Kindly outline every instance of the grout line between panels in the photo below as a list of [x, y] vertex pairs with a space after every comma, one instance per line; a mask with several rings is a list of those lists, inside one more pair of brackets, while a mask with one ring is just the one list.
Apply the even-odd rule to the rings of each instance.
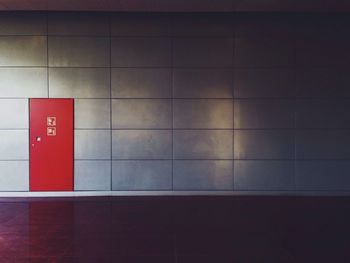
[[46, 71], [47, 79], [46, 77], [47, 85], [47, 98], [50, 98], [50, 94], [49, 77], [49, 39], [48, 35], [49, 27], [48, 22], [49, 24], [48, 20], [49, 22], [48, 12], [46, 15], [46, 32], [47, 30], [46, 39]]
[[172, 125], [171, 130], [171, 144], [172, 160], [172, 164], [171, 162], [172, 167], [171, 176], [172, 180], [171, 185], [172, 190], [174, 190], [174, 66], [174, 40], [175, 39], [171, 38], [171, 83], [171, 120], [172, 118], [171, 125]]
[[113, 132], [112, 125], [113, 116], [112, 107], [112, 36], [111, 38], [112, 32], [112, 28], [111, 30], [112, 24], [112, 18], [110, 13], [108, 18], [109, 28], [109, 87], [110, 95], [109, 93], [110, 99], [109, 97], [110, 111], [110, 188], [111, 192], [113, 189], [113, 156], [112, 158], [113, 152], [113, 137], [112, 130]]

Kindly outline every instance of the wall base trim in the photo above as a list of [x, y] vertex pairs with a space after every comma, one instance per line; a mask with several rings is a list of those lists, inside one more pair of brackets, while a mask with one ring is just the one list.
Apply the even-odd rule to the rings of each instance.
[[69, 192], [0, 192], [0, 198], [3, 197], [78, 197], [101, 196], [107, 197], [112, 196], [247, 196], [251, 195], [272, 196], [350, 196], [350, 191], [71, 191]]

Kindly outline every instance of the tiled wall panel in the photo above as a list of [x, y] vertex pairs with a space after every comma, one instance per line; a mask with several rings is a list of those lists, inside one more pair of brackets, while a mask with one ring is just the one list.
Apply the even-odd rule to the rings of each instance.
[[234, 167], [234, 190], [248, 190], [273, 191], [277, 190], [279, 191], [290, 190], [294, 190], [294, 161], [266, 160], [240, 160], [235, 162]]
[[174, 162], [174, 189], [177, 190], [232, 190], [233, 180], [232, 161], [224, 160], [215, 160], [217, 161], [209, 160], [178, 160]]
[[296, 162], [296, 172], [295, 177], [297, 190], [301, 191], [310, 190], [319, 190], [326, 191], [324, 190], [339, 191], [345, 191], [350, 189], [350, 165], [349, 161], [338, 161], [340, 160], [332, 161], [319, 160], [317, 161], [300, 161]]
[[112, 137], [112, 155], [113, 159], [172, 159], [172, 140], [171, 131], [167, 130], [113, 130]]
[[11, 130], [7, 129], [5, 130], [0, 130], [0, 160], [28, 160], [29, 158], [28, 130]]
[[294, 159], [294, 132], [289, 130], [236, 130], [234, 133], [234, 158], [237, 159]]
[[150, 37], [163, 36], [171, 36], [172, 18], [167, 14], [157, 13], [159, 14], [138, 13], [140, 14], [111, 14], [111, 32], [112, 36], [146, 36]]
[[75, 12], [67, 13], [53, 12], [48, 15], [48, 35], [63, 36], [109, 36], [109, 17], [101, 13], [89, 13]]
[[0, 191], [29, 191], [29, 161], [0, 161]]
[[111, 58], [113, 67], [169, 67], [171, 64], [171, 38], [142, 38], [136, 37], [134, 38], [112, 38], [112, 53]]
[[111, 84], [112, 94], [112, 98], [171, 98], [172, 94], [172, 70], [167, 68], [112, 68]]
[[0, 69], [0, 98], [31, 98], [35, 97], [40, 98], [48, 98], [47, 72], [47, 68], [38, 68], [34, 67], [26, 68], [19, 68], [21, 67], [14, 68], [4, 67]]
[[294, 101], [283, 99], [236, 99], [234, 102], [234, 127], [238, 129], [258, 129], [281, 128], [294, 128]]
[[36, 66], [38, 67], [47, 65], [47, 36], [0, 36], [0, 55], [1, 59], [0, 62], [0, 66], [13, 66], [11, 67], [20, 66]]
[[233, 129], [233, 116], [232, 100], [220, 99], [212, 99], [208, 100], [204, 99], [196, 100], [184, 100], [178, 99], [174, 101], [174, 128], [183, 128], [220, 129]]
[[175, 130], [173, 135], [174, 145], [174, 158], [177, 159], [232, 159], [232, 131], [228, 130]]
[[291, 66], [295, 65], [295, 50], [294, 43], [291, 39], [277, 38], [268, 38], [261, 37], [257, 38], [236, 38], [235, 45], [235, 66], [240, 67], [247, 67], [251, 68], [258, 67], [282, 67]]
[[334, 129], [336, 128], [341, 129], [350, 128], [350, 99], [304, 99], [302, 100], [298, 100], [295, 108], [296, 122], [296, 128], [307, 128]]
[[[26, 99], [0, 99], [0, 129], [11, 129], [16, 128], [20, 129], [23, 128], [28, 128], [29, 122], [28, 117], [29, 119], [28, 110], [28, 100]], [[11, 115], [11, 118], [9, 118], [9, 115]]]
[[348, 87], [350, 83], [350, 79], [349, 68], [319, 67], [308, 67], [306, 68], [301, 68], [296, 70], [296, 88], [297, 96], [301, 98], [350, 98], [350, 91]]
[[112, 111], [113, 115], [112, 123], [112, 127], [116, 129], [138, 129], [136, 128], [145, 129], [171, 129], [172, 125], [172, 104], [171, 100], [167, 99], [113, 99], [112, 102]]
[[233, 92], [232, 83], [233, 79], [232, 70], [230, 69], [174, 69], [173, 74], [173, 80], [174, 97], [177, 98], [232, 98]]
[[303, 130], [297, 131], [296, 136], [296, 158], [299, 159], [350, 159], [350, 130], [341, 130], [319, 129], [316, 130]]
[[74, 189], [80, 191], [78, 190], [91, 191], [96, 191], [111, 190], [111, 161], [105, 161], [97, 160], [85, 161], [79, 160], [75, 161], [74, 172]]
[[111, 159], [111, 141], [110, 130], [75, 130], [74, 143], [75, 159], [91, 159], [95, 160], [102, 159]]
[[50, 97], [55, 98], [110, 98], [110, 73], [109, 69], [105, 68], [50, 68], [49, 73], [49, 85]]
[[110, 67], [110, 42], [108, 37], [63, 37], [49, 36], [49, 66], [52, 67]]
[[291, 69], [281, 68], [236, 68], [234, 71], [234, 98], [282, 98], [295, 97], [295, 70]]
[[9, 12], [7, 13], [2, 13], [0, 17], [0, 35], [46, 35], [47, 33], [46, 14], [42, 13], [18, 12]]
[[174, 66], [177, 67], [228, 67], [232, 66], [232, 60], [234, 47], [232, 38], [176, 38], [174, 41], [174, 48], [173, 52]]
[[150, 160], [145, 160], [141, 161], [139, 160], [133, 161], [129, 160], [127, 161], [113, 161], [113, 166], [112, 189], [115, 190], [172, 190], [172, 161]]
[[74, 104], [74, 120], [75, 122], [74, 127], [80, 129], [109, 129], [111, 124], [110, 115], [111, 117], [110, 100], [108, 99], [75, 99]]

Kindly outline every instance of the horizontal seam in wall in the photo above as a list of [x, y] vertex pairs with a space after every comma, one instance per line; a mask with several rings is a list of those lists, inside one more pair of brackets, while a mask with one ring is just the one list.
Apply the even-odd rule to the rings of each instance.
[[212, 131], [218, 130], [227, 131], [231, 131], [234, 129], [230, 128], [173, 128], [175, 129], [167, 128], [112, 128], [113, 131], [135, 131], [163, 131], [182, 130], [194, 130], [205, 131], [209, 131], [214, 130]]
[[[345, 101], [350, 100], [350, 97], [233, 97], [233, 99], [236, 100], [243, 100], [241, 101], [250, 100], [292, 100], [290, 101], [297, 100], [301, 101], [306, 100], [316, 100], [339, 101]], [[81, 100], [110, 100], [108, 99], [117, 100], [171, 100], [171, 97], [111, 97], [113, 98], [107, 97], [93, 97], [95, 98], [87, 97], [73, 97], [74, 99]], [[232, 99], [232, 97], [219, 98], [209, 98], [201, 97], [203, 98], [195, 97], [174, 97], [173, 100], [228, 100]], [[22, 97], [9, 96], [5, 96], [0, 98], [0, 100], [25, 100], [31, 98], [30, 96]], [[48, 97], [42, 96], [35, 96], [35, 98], [46, 98]], [[55, 98], [72, 98], [67, 96], [65, 97], [52, 97]]]
[[192, 66], [176, 66], [172, 67], [171, 65], [163, 65], [149, 66], [145, 65], [125, 66], [116, 66], [112, 65], [100, 66], [86, 66], [78, 65], [64, 66], [50, 65], [43, 64], [45, 65], [1, 65], [0, 68], [46, 68], [65, 68], [69, 69], [69, 68], [73, 69], [78, 68], [85, 69], [83, 68], [91, 69], [95, 69], [103, 68], [110, 69], [108, 68], [117, 69], [171, 69], [178, 70], [176, 69], [201, 70], [216, 70], [223, 69], [229, 70], [240, 69], [245, 70], [272, 69], [276, 70], [285, 69], [291, 69], [296, 71], [299, 69], [303, 69], [303, 70], [307, 69], [311, 70], [320, 69], [349, 69], [350, 65], [342, 66], [312, 66], [314, 65], [306, 66], [277, 66], [279, 65], [273, 66], [244, 66], [246, 67], [240, 66], [202, 66], [198, 65]]
[[30, 129], [28, 128], [0, 128], [0, 131], [17, 131], [15, 130], [22, 131], [26, 131]]
[[[268, 127], [264, 128], [173, 128], [175, 129], [167, 128], [136, 128], [130, 127], [132, 128], [111, 128], [113, 129], [107, 128], [75, 128], [74, 131], [111, 131], [109, 130], [116, 131], [173, 131], [171, 130], [178, 131], [350, 131], [350, 128], [337, 128], [327, 127], [305, 128], [289, 128], [285, 127], [279, 128]], [[28, 131], [30, 128], [0, 128], [0, 131]]]
[[[256, 161], [294, 161], [292, 160], [301, 161], [331, 161], [329, 162], [338, 161], [350, 161], [350, 158], [295, 158], [297, 159], [291, 158], [257, 158], [231, 158], [226, 159], [220, 158], [193, 158], [183, 159], [179, 158], [169, 159], [133, 159], [129, 158], [131, 159], [73, 159], [76, 161], [169, 161], [173, 160], [182, 161], [211, 161], [209, 160], [216, 161]], [[29, 161], [29, 159], [0, 159], [0, 162], [11, 161]]]
[[[141, 190], [127, 191], [119, 190], [121, 191], [109, 190], [104, 191], [85, 191], [63, 192], [40, 192], [18, 191], [3, 191], [0, 193], [0, 197], [16, 197], [16, 193], [18, 193], [18, 197], [22, 196], [29, 197], [44, 197], [59, 198], [70, 197], [89, 196], [89, 192], [91, 192], [91, 195], [110, 196], [127, 196], [136, 195], [140, 196], [145, 195], [153, 195], [162, 196], [171, 195], [175, 196], [196, 195], [200, 196], [211, 195], [260, 195], [260, 194], [269, 196], [270, 195], [294, 196], [317, 195], [323, 195], [346, 196], [350, 195], [350, 191], [348, 190], [302, 190], [285, 191], [279, 190], [256, 191], [252, 190], [213, 190], [209, 191], [201, 190], [189, 191], [191, 190], [183, 191], [179, 190], [173, 191], [163, 191], [151, 190], [147, 191]], [[20, 202], [25, 202], [22, 200], [13, 200], [9, 201], [8, 199], [1, 203]]]

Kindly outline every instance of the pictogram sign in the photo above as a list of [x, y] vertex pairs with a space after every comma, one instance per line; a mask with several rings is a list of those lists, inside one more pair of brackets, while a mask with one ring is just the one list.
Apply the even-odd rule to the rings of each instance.
[[47, 127], [47, 136], [56, 136], [56, 127]]
[[47, 117], [47, 126], [56, 126], [56, 117]]

